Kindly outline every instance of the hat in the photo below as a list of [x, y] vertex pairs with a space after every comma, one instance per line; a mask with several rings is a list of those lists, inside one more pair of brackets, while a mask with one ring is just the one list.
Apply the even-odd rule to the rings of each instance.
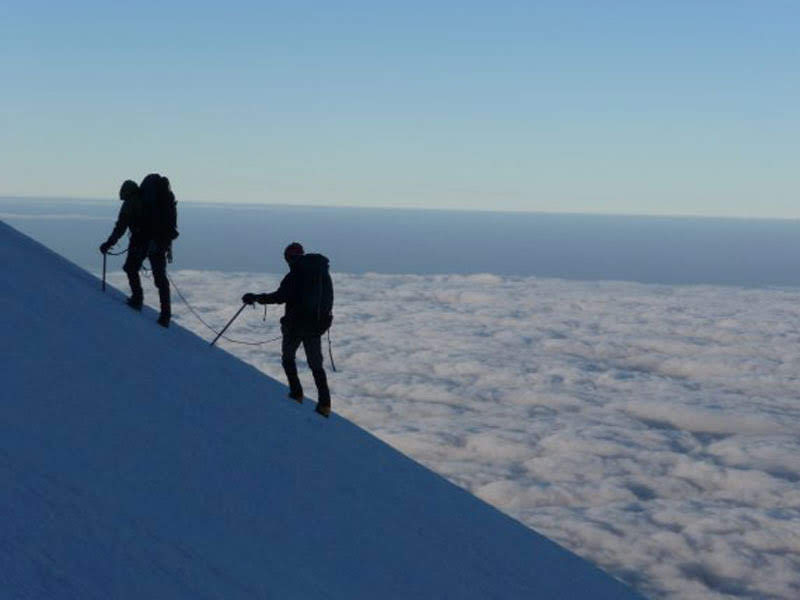
[[304, 251], [303, 246], [297, 242], [293, 242], [287, 246], [284, 251], [284, 258], [288, 261], [295, 258], [303, 255]]
[[129, 197], [138, 194], [140, 190], [138, 185], [134, 181], [130, 180], [127, 180], [122, 183], [119, 193], [120, 199], [124, 200]]

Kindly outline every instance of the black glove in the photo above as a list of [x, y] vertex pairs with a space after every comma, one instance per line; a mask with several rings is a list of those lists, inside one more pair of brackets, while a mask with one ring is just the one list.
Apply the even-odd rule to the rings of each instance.
[[106, 254], [112, 246], [107, 240], [106, 242], [102, 243], [99, 248], [101, 253]]
[[242, 302], [249, 305], [253, 305], [255, 303], [256, 299], [256, 294], [251, 293], [247, 293], [242, 296]]

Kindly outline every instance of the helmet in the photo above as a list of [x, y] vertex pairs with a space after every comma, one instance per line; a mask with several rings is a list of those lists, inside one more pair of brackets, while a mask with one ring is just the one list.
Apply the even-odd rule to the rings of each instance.
[[293, 242], [287, 246], [284, 251], [284, 257], [287, 262], [291, 262], [300, 256], [304, 255], [304, 250], [302, 245], [298, 242]]
[[119, 195], [120, 199], [123, 200], [133, 196], [138, 195], [140, 190], [138, 185], [134, 181], [130, 180], [125, 180], [120, 188]]

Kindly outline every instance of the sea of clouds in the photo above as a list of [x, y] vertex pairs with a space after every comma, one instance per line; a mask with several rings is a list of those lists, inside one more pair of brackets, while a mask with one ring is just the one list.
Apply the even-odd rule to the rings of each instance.
[[[800, 290], [573, 281], [488, 275], [337, 275], [333, 350], [338, 373], [330, 373], [334, 410], [472, 493], [635, 586], [648, 597], [677, 599], [800, 598]], [[180, 270], [170, 276], [204, 321], [220, 329], [238, 309], [242, 293], [275, 290], [281, 275]], [[246, 309], [225, 335], [254, 343], [280, 336], [277, 321], [282, 309], [271, 306], [265, 322], [263, 309]], [[282, 381], [279, 341], [252, 347], [220, 340], [220, 346]], [[215, 336], [174, 296], [175, 320], [209, 340]], [[309, 371], [300, 370], [309, 397], [315, 394]], [[123, 274], [110, 276], [119, 289], [127, 289]], [[148, 301], [156, 302], [155, 289], [148, 287]]]

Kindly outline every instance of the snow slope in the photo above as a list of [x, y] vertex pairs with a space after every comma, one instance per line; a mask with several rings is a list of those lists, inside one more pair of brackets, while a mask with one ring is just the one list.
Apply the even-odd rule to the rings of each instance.
[[2, 340], [0, 423], [0, 591], [8, 598], [223, 598], [342, 598], [519, 598], [622, 599], [639, 597], [605, 573], [458, 488], [336, 415], [326, 421], [313, 413], [313, 403], [298, 405], [285, 398], [286, 387], [176, 325], [166, 331], [155, 324], [155, 312], [134, 313], [122, 304], [123, 295], [112, 289], [103, 296], [96, 278], [0, 222], [0, 333]]

